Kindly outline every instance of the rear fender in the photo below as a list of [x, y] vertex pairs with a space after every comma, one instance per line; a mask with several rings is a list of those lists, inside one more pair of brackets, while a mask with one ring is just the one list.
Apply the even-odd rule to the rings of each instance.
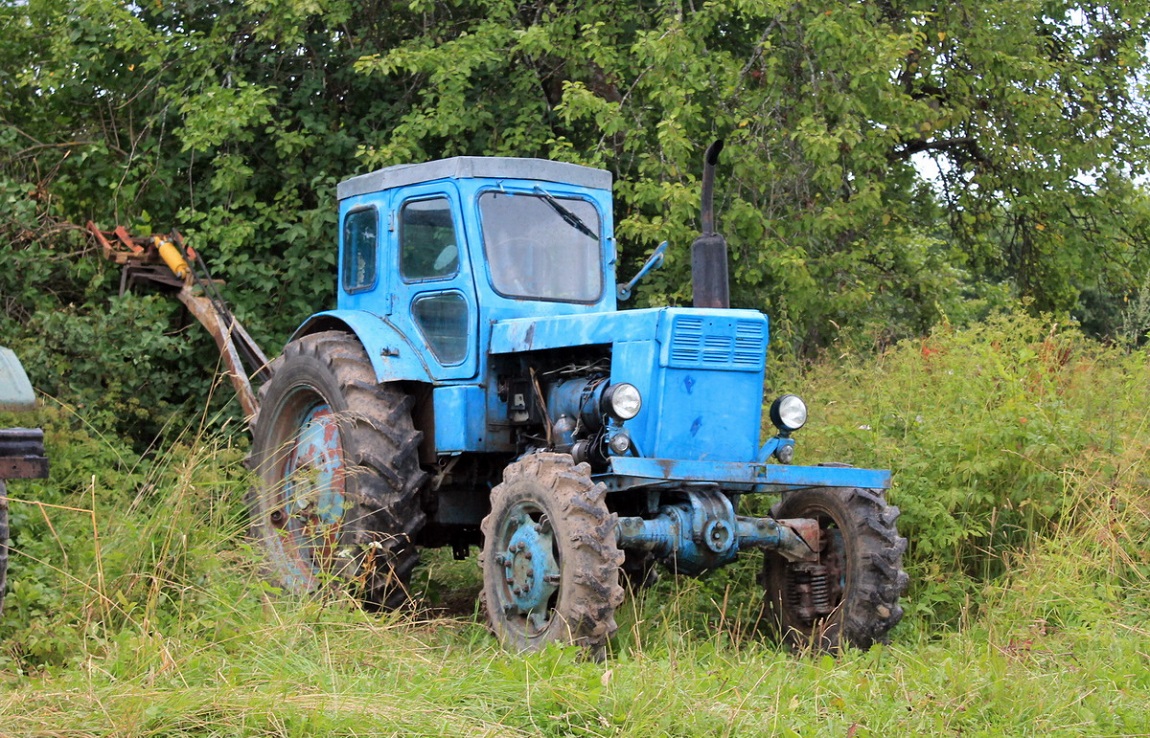
[[407, 337], [385, 318], [365, 311], [353, 310], [336, 310], [317, 314], [307, 320], [294, 332], [291, 341], [306, 335], [331, 330], [345, 331], [354, 334], [365, 348], [379, 382], [412, 381], [429, 383], [433, 382], [430, 370], [420, 353]]

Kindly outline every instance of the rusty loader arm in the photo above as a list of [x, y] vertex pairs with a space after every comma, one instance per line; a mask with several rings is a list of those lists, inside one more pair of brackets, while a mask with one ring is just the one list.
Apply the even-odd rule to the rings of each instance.
[[198, 253], [186, 245], [179, 231], [147, 237], [134, 237], [121, 225], [110, 231], [101, 231], [94, 222], [88, 222], [87, 228], [100, 246], [106, 258], [122, 266], [121, 293], [139, 286], [151, 286], [174, 295], [207, 330], [216, 343], [248, 422], [257, 411], [257, 399], [251, 382], [253, 378], [262, 383], [270, 378], [269, 362], [264, 353], [227, 307], [218, 292], [219, 282], [211, 279]]

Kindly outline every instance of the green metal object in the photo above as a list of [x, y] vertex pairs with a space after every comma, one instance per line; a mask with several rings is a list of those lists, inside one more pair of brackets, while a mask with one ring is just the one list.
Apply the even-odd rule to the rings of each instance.
[[35, 407], [35, 395], [31, 384], [20, 362], [14, 353], [8, 348], [0, 347], [0, 411], [21, 411], [30, 410]]

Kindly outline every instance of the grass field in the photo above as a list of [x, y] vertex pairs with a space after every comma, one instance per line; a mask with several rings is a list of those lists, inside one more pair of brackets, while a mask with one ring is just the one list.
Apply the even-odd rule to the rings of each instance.
[[998, 632], [979, 623], [957, 632], [927, 633], [914, 621], [901, 626], [891, 646], [832, 657], [788, 654], [757, 640], [736, 638], [722, 629], [685, 629], [678, 609], [701, 605], [693, 591], [627, 605], [613, 654], [603, 663], [586, 663], [574, 650], [557, 648], [523, 657], [502, 653], [473, 618], [426, 620], [404, 617], [368, 617], [340, 604], [261, 603], [254, 593], [240, 602], [216, 603], [230, 622], [206, 628], [193, 617], [170, 631], [141, 621], [109, 633], [94, 624], [70, 663], [34, 676], [5, 675], [0, 704], [0, 732], [10, 735], [576, 735], [580, 736], [733, 735], [1150, 735], [1150, 631], [1118, 622], [1059, 630], [1041, 623], [1013, 632]]
[[430, 551], [415, 581], [423, 606], [411, 612], [374, 615], [339, 599], [300, 601], [283, 596], [260, 580], [257, 553], [245, 542], [243, 440], [225, 432], [182, 429], [162, 452], [138, 454], [84, 425], [83, 412], [49, 405], [43, 414], [54, 471], [51, 480], [11, 485], [14, 553], [0, 634], [0, 735], [92, 736], [392, 736], [655, 736], [1150, 735], [1150, 498], [1146, 491], [1150, 378], [1144, 353], [1117, 351], [1015, 316], [1007, 321], [890, 349], [876, 358], [838, 355], [789, 380], [812, 402], [812, 425], [799, 440], [801, 460], [841, 459], [895, 470], [891, 499], [904, 510], [899, 529], [913, 541], [905, 563], [912, 576], [905, 617], [888, 646], [831, 656], [786, 651], [763, 638], [753, 627], [759, 604], [756, 554], [705, 580], [670, 579], [625, 600], [606, 661], [592, 663], [570, 648], [517, 656], [499, 650], [472, 605], [479, 583], [477, 564]]

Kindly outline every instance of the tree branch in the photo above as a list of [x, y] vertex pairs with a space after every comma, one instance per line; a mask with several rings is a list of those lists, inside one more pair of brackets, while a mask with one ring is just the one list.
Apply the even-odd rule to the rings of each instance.
[[957, 150], [965, 152], [971, 159], [984, 163], [990, 163], [989, 159], [980, 149], [975, 138], [970, 136], [930, 140], [922, 139], [906, 142], [892, 150], [890, 155], [890, 159], [905, 160], [916, 154], [925, 151], [946, 151], [951, 152]]

